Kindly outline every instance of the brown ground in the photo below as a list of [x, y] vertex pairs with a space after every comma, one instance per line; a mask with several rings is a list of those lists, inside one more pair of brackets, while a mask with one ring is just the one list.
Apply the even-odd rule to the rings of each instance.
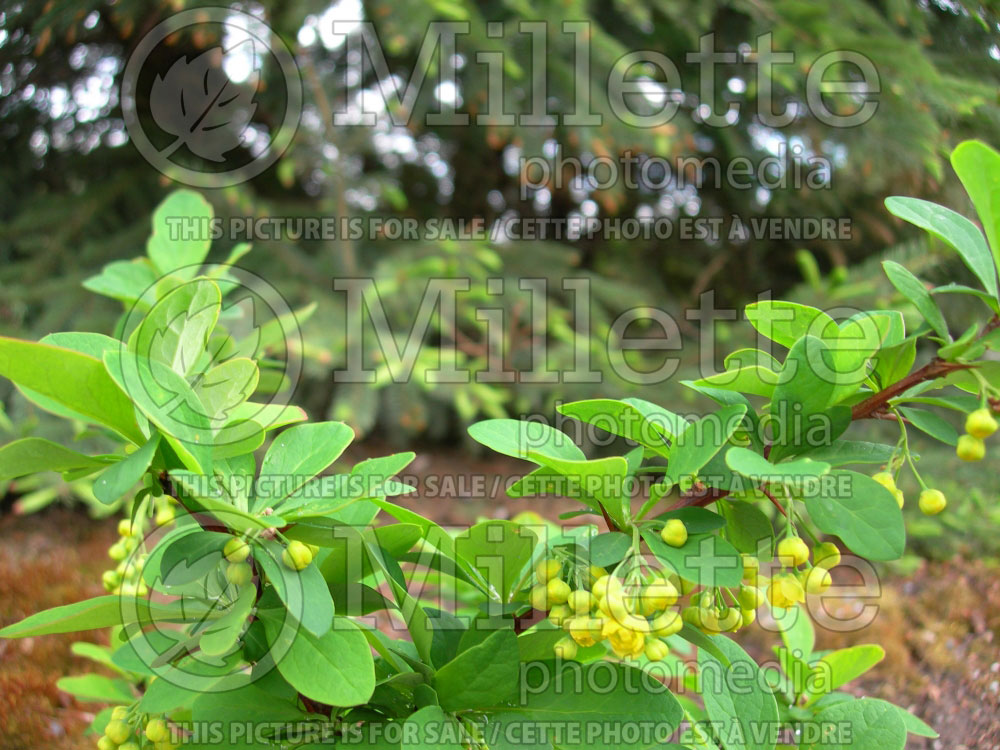
[[[957, 560], [926, 565], [909, 578], [886, 580], [877, 619], [864, 630], [842, 634], [820, 631], [818, 648], [836, 648], [858, 643], [880, 643], [887, 649], [886, 659], [851, 688], [856, 692], [881, 697], [911, 709], [942, 733], [939, 741], [912, 739], [908, 747], [980, 750], [1000, 749], [1000, 579], [995, 568]], [[101, 571], [108, 567], [106, 548], [116, 537], [114, 521], [92, 522], [80, 511], [53, 509], [31, 517], [0, 516], [0, 627], [33, 612], [103, 593], [98, 582]], [[71, 642], [104, 638], [104, 633], [88, 633], [0, 642], [0, 746], [12, 750], [93, 748], [93, 739], [82, 736], [95, 704], [80, 704], [54, 688], [57, 678], [90, 670], [91, 663], [69, 653]], [[482, 498], [464, 501], [421, 494], [406, 503], [444, 523], [467, 524], [479, 516], [506, 517], [522, 510], [537, 510], [551, 518], [571, 505], [535, 500], [500, 503], [489, 488]], [[516, 462], [499, 464], [494, 460], [463, 459], [462, 470], [471, 475], [514, 475], [523, 470]], [[429, 454], [412, 468], [420, 477], [453, 475], [454, 456]], [[774, 637], [756, 627], [748, 645], [761, 657]]]

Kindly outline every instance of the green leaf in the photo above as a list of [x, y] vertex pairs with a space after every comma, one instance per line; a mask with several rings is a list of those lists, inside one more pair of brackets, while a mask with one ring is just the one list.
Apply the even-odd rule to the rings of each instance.
[[722, 408], [690, 424], [678, 437], [670, 453], [664, 484], [671, 485], [677, 484], [682, 478], [696, 475], [726, 443], [740, 425], [747, 410], [746, 406], [737, 404]]
[[300, 520], [285, 532], [288, 539], [296, 539], [307, 543], [330, 548], [330, 553], [323, 559], [320, 567], [325, 579], [332, 582], [348, 582], [358, 580], [371, 574], [374, 569], [366, 551], [365, 542], [376, 545], [392, 557], [398, 559], [411, 549], [422, 536], [420, 528], [414, 524], [399, 523], [370, 528], [358, 527], [325, 517], [306, 518]]
[[676, 424], [675, 420], [658, 419], [654, 421], [646, 415], [655, 416], [654, 412], [641, 410], [635, 405], [622, 400], [606, 399], [592, 399], [558, 405], [556, 410], [563, 414], [595, 426], [612, 434], [626, 438], [664, 455], [673, 434], [672, 430]]
[[112, 679], [101, 675], [89, 674], [90, 675], [65, 677], [58, 680], [56, 684], [57, 688], [71, 694], [78, 699], [86, 701], [117, 703], [131, 703], [136, 699], [130, 685], [125, 679]]
[[235, 505], [216, 483], [214, 479], [198, 473], [172, 470], [169, 476], [179, 483], [183, 489], [201, 509], [213, 515], [235, 533], [243, 533], [284, 526], [284, 519], [276, 515], [254, 516]]
[[940, 734], [922, 720], [903, 708], [896, 706], [897, 709], [902, 719], [907, 732], [920, 736], [932, 738], [938, 738]]
[[157, 281], [157, 275], [147, 258], [138, 258], [130, 261], [122, 260], [114, 261], [104, 266], [100, 273], [83, 281], [82, 286], [86, 289], [120, 301], [129, 305], [136, 303], [147, 289]]
[[475, 423], [467, 429], [473, 439], [499, 453], [513, 457], [534, 460], [528, 454], [572, 461], [583, 461], [585, 456], [568, 435], [541, 422], [506, 419], [492, 419]]
[[366, 585], [354, 582], [347, 583], [330, 583], [329, 587], [335, 610], [342, 615], [351, 617], [367, 615], [377, 611], [395, 609], [395, 604], [373, 588]]
[[298, 425], [289, 428], [278, 435], [269, 448], [261, 464], [260, 474], [255, 486], [255, 507], [260, 505], [263, 499], [272, 506], [298, 489], [315, 476], [330, 466], [343, 452], [354, 439], [354, 432], [349, 426], [341, 422], [331, 421]]
[[725, 750], [770, 750], [774, 748], [779, 728], [777, 704], [771, 691], [766, 688], [756, 664], [735, 642], [724, 636], [714, 638], [715, 644], [728, 657], [728, 666], [703, 649], [698, 650], [698, 662], [701, 669], [701, 693], [708, 717], [727, 729], [720, 735]]
[[770, 398], [779, 380], [779, 374], [770, 368], [755, 364], [732, 368], [720, 373], [694, 381], [693, 385], [729, 390]]
[[400, 522], [418, 526], [426, 543], [437, 549], [448, 559], [454, 562], [483, 593], [487, 592], [486, 582], [482, 578], [481, 573], [472, 565], [464, 559], [457, 555], [454, 539], [441, 526], [411, 510], [387, 501], [373, 498], [374, 503], [381, 509]]
[[807, 443], [809, 430], [822, 425], [822, 414], [831, 403], [836, 385], [836, 374], [828, 364], [830, 348], [824, 341], [812, 336], [804, 336], [793, 344], [783, 366], [780, 382], [773, 394], [770, 410], [773, 419], [774, 441], [775, 446], [772, 456], [778, 458], [781, 448], [793, 449]]
[[237, 423], [250, 420], [257, 422], [264, 430], [274, 430], [298, 422], [307, 421], [307, 415], [300, 407], [275, 403], [265, 404], [247, 401], [239, 404], [231, 409], [229, 423]]
[[784, 673], [791, 684], [796, 698], [804, 693], [807, 687], [811, 671], [810, 666], [795, 653], [786, 647], [778, 646], [775, 650]]
[[959, 144], [952, 153], [951, 163], [976, 209], [986, 235], [996, 266], [1000, 268], [1000, 153], [981, 141], [971, 140]]
[[[274, 507], [288, 520], [292, 521], [302, 518], [322, 515], [346, 524], [362, 526], [372, 523], [379, 509], [372, 503], [360, 503], [351, 501], [367, 498], [379, 498], [411, 491], [409, 486], [395, 481], [391, 478], [403, 469], [416, 457], [412, 451], [367, 459], [356, 464], [348, 475], [324, 476], [308, 482]], [[254, 507], [260, 510], [266, 504], [262, 502]]]
[[82, 454], [45, 439], [32, 437], [14, 441], [0, 448], [0, 481], [45, 471], [54, 471], [61, 472], [86, 468], [98, 468], [107, 465], [107, 461]]
[[[204, 410], [193, 390], [184, 378], [164, 364], [123, 350], [112, 350], [104, 353], [104, 364], [106, 372], [122, 390], [129, 395], [135, 405], [160, 431], [165, 439], [190, 470], [210, 475], [212, 467], [211, 451], [214, 433]], [[145, 439], [134, 442], [143, 445]]]
[[942, 313], [923, 282], [921, 281], [903, 266], [893, 261], [882, 261], [883, 268], [890, 281], [897, 290], [913, 304], [931, 327], [941, 337], [950, 340], [947, 324]]
[[598, 535], [590, 539], [589, 547], [590, 559], [590, 564], [604, 567], [618, 563], [623, 559], [631, 547], [632, 539], [627, 535], [620, 532], [606, 532]]
[[735, 368], [756, 366], [777, 372], [780, 368], [780, 364], [772, 355], [759, 349], [751, 348], [743, 348], [734, 351], [727, 355], [724, 360], [724, 365], [728, 371]]
[[157, 432], [140, 449], [104, 470], [94, 481], [93, 490], [95, 497], [103, 503], [109, 505], [117, 501], [139, 481], [149, 468], [160, 442], [160, 436]]
[[811, 518], [823, 533], [838, 536], [854, 552], [860, 556], [875, 560], [894, 560], [900, 558], [905, 548], [905, 532], [901, 511], [892, 494], [869, 476], [848, 470], [833, 470], [820, 482], [820, 492], [805, 495], [804, 502]]
[[254, 543], [254, 559], [264, 571], [290, 616], [303, 626], [304, 630], [314, 637], [324, 636], [335, 622], [333, 601], [327, 585], [319, 566], [314, 563], [299, 571], [288, 568], [281, 560], [283, 546], [274, 540], [257, 539]]
[[165, 586], [177, 586], [200, 580], [217, 571], [223, 559], [223, 548], [230, 539], [230, 535], [213, 531], [197, 529], [186, 533], [179, 533], [163, 539], [154, 553], [157, 559], [155, 570]]
[[891, 704], [877, 699], [864, 698], [837, 703], [817, 713], [811, 723], [817, 724], [813, 731], [807, 729], [811, 735], [822, 739], [803, 747], [811, 750], [903, 750], [906, 742], [906, 729], [897, 708]]
[[955, 427], [936, 413], [920, 409], [900, 407], [899, 411], [912, 425], [934, 438], [948, 445], [955, 446], [958, 440], [958, 433]]
[[787, 610], [778, 610], [784, 613], [781, 617], [775, 616], [774, 620], [780, 630], [782, 639], [786, 647], [799, 658], [808, 662], [812, 655], [815, 644], [815, 633], [809, 613], [800, 605]]
[[451, 712], [499, 705], [516, 698], [518, 677], [520, 670], [518, 640], [511, 629], [505, 628], [494, 632], [481, 643], [465, 650], [438, 670], [434, 678], [434, 686], [439, 696], [442, 708]]
[[113, 671], [120, 673], [122, 672], [111, 660], [111, 652], [110, 648], [93, 643], [80, 641], [82, 642], [76, 642], [71, 645], [71, 652], [75, 655], [89, 659]]
[[463, 750], [465, 744], [461, 741], [464, 735], [458, 722], [452, 717], [444, 713], [440, 706], [432, 705], [421, 708], [408, 717], [403, 724], [401, 750]]
[[625, 508], [624, 481], [628, 473], [628, 462], [622, 457], [617, 456], [585, 460], [572, 460], [555, 457], [529, 450], [527, 458], [540, 464], [546, 469], [561, 475], [561, 481], [549, 474], [545, 480], [546, 490], [565, 496], [578, 499], [598, 511], [602, 506], [619, 526], [625, 524]]
[[622, 398], [622, 402], [631, 406], [640, 412], [648, 422], [652, 424], [654, 428], [665, 434], [668, 438], [672, 438], [681, 433], [688, 423], [686, 418], [648, 401], [634, 397]]
[[142, 357], [165, 364], [180, 375], [187, 376], [193, 373], [200, 360], [207, 355], [209, 337], [217, 322], [221, 308], [221, 292], [215, 281], [200, 279], [177, 287], [158, 300], [128, 336], [128, 350]]
[[226, 361], [210, 369], [200, 377], [195, 387], [195, 392], [207, 413], [213, 420], [227, 420], [230, 414], [235, 407], [244, 402], [255, 392], [259, 378], [259, 370], [257, 364], [251, 358], [237, 357]]
[[864, 644], [836, 650], [825, 654], [813, 664], [809, 682], [809, 691], [805, 694], [807, 705], [862, 675], [883, 659], [886, 653], [881, 646], [870, 644]]
[[145, 442], [145, 438], [138, 429], [132, 405], [125, 393], [109, 376], [100, 360], [67, 348], [0, 337], [0, 374], [24, 389], [29, 389], [84, 417], [89, 422], [109, 427], [137, 445]]
[[937, 236], [957, 251], [966, 265], [983, 284], [985, 288], [994, 298], [998, 298], [997, 270], [992, 256], [982, 233], [974, 223], [957, 212], [929, 201], [907, 197], [890, 197], [885, 200], [886, 208], [893, 214]]
[[228, 654], [237, 644], [256, 602], [256, 588], [252, 585], [244, 585], [239, 590], [236, 600], [228, 610], [218, 619], [213, 621], [201, 632], [199, 640], [199, 647], [202, 653], [211, 656], [219, 656]]
[[738, 551], [728, 542], [713, 534], [690, 534], [686, 543], [680, 547], [673, 547], [663, 542], [657, 531], [647, 528], [640, 532], [651, 552], [669, 569], [685, 579], [696, 582], [704, 586], [739, 586], [742, 576], [742, 563]]
[[827, 340], [831, 351], [823, 357], [833, 374], [836, 385], [830, 398], [829, 404], [836, 404], [857, 391], [869, 377], [869, 362], [881, 349], [903, 343], [904, 337], [904, 325], [902, 314], [897, 311], [866, 311], [857, 313], [846, 320], [838, 327], [837, 335]]
[[805, 458], [773, 464], [756, 452], [740, 447], [733, 447], [726, 452], [726, 464], [738, 473], [759, 483], [786, 482], [795, 482], [807, 478], [817, 478], [830, 472], [830, 465], [810, 458]]
[[766, 548], [765, 559], [770, 557], [773, 544], [774, 531], [770, 519], [754, 504], [745, 500], [737, 500], [731, 501], [725, 500], [723, 507], [724, 514], [728, 520], [726, 531], [726, 538], [739, 552], [751, 554], [760, 554], [762, 545]]
[[384, 555], [380, 547], [367, 543], [366, 549], [373, 562], [389, 584], [399, 611], [405, 622], [417, 654], [428, 669], [436, 665], [433, 656], [434, 627], [427, 613], [416, 598], [409, 594], [398, 563]]
[[368, 642], [361, 630], [348, 618], [336, 617], [334, 626], [319, 638], [304, 629], [297, 629], [269, 616], [262, 618], [273, 653], [282, 655], [276, 665], [282, 676], [298, 691], [309, 698], [331, 705], [343, 707], [361, 705], [368, 701], [375, 688], [374, 662]]
[[[200, 723], [212, 722], [227, 739], [225, 745], [229, 748], [229, 736], [238, 741], [242, 738], [234, 730], [238, 729], [233, 724], [244, 723], [243, 731], [256, 729], [255, 724], [269, 722], [294, 722], [305, 718], [305, 713], [286, 697], [264, 689], [261, 685], [263, 681], [259, 679], [237, 689], [220, 691], [208, 691], [199, 696], [192, 706], [191, 715], [194, 721]], [[274, 747], [268, 743], [259, 745], [249, 744], [246, 747]], [[187, 745], [195, 737], [188, 737], [182, 744]], [[204, 742], [206, 748], [214, 745], [210, 742]], [[210, 733], [203, 733], [203, 737], [211, 737]]]
[[764, 336], [789, 349], [800, 339], [807, 334], [814, 337], [835, 336], [837, 331], [837, 325], [831, 317], [821, 310], [806, 305], [780, 300], [766, 300], [746, 305], [745, 313], [750, 323]]
[[957, 294], [973, 296], [983, 302], [995, 312], [1000, 312], [1000, 302], [989, 294], [980, 289], [973, 288], [966, 285], [954, 283], [949, 283], [934, 287], [931, 291], [931, 295], [952, 294]]
[[885, 464], [891, 459], [895, 452], [894, 447], [885, 444], [861, 441], [837, 440], [832, 445], [819, 447], [809, 452], [808, 456], [815, 461], [826, 463], [834, 467], [850, 464]]
[[204, 231], [191, 232], [191, 227], [204, 228], [209, 226], [214, 215], [212, 207], [200, 193], [186, 189], [173, 191], [156, 209], [152, 218], [152, 233], [147, 242], [147, 254], [161, 275], [173, 273], [185, 279], [193, 278], [209, 253], [210, 241]]
[[0, 637], [19, 638], [96, 629], [120, 625], [124, 622], [134, 622], [138, 618], [144, 621], [152, 619], [181, 621], [190, 617], [196, 619], [208, 609], [188, 603], [183, 607], [153, 604], [141, 598], [123, 603], [121, 596], [107, 595], [45, 610], [0, 629]]
[[[487, 722], [496, 725], [492, 750], [525, 750], [524, 738], [533, 737], [532, 748], [558, 747], [562, 750], [630, 750], [656, 746], [679, 725], [682, 715], [681, 707], [667, 689], [654, 680], [644, 679], [639, 670], [629, 666], [607, 662], [584, 665], [577, 663], [535, 662], [521, 674], [520, 700], [513, 705], [500, 704], [485, 711]], [[656, 732], [638, 732], [637, 742], [626, 742], [623, 727], [656, 727]], [[601, 690], [587, 689], [587, 685], [601, 685]], [[604, 727], [609, 731], [595, 733], [592, 729]]]
[[906, 376], [910, 371], [915, 361], [917, 337], [909, 339], [898, 345], [880, 350], [876, 356], [873, 374], [883, 386], [891, 385]]
[[466, 561], [479, 572], [484, 580], [506, 601], [510, 598], [525, 566], [531, 558], [537, 540], [533, 532], [512, 521], [492, 520], [475, 524], [455, 538], [455, 551], [458, 557]]

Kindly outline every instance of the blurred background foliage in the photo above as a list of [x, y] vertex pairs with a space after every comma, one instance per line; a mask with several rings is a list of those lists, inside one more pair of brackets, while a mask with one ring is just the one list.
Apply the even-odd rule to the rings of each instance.
[[[508, 413], [550, 412], [554, 400], [636, 394], [665, 404], [682, 398], [674, 381], [651, 387], [626, 383], [608, 366], [618, 340], [610, 325], [622, 311], [646, 304], [671, 312], [687, 341], [696, 341], [701, 323], [683, 314], [710, 290], [716, 306], [740, 306], [764, 291], [862, 308], [897, 304], [876, 265], [885, 254], [908, 253], [918, 273], [953, 278], [964, 271], [883, 211], [882, 198], [891, 194], [922, 196], [965, 210], [964, 198], [946, 167], [950, 147], [969, 136], [1000, 144], [1000, 40], [997, 3], [842, 0], [833, 4], [793, 0], [471, 2], [466, 0], [292, 0], [230, 5], [266, 23], [292, 49], [304, 83], [304, 112], [291, 146], [277, 164], [249, 183], [205, 193], [221, 217], [305, 216], [503, 218], [718, 218], [851, 217], [850, 240], [612, 240], [407, 242], [385, 239], [261, 242], [241, 263], [272, 281], [295, 307], [318, 303], [304, 327], [309, 365], [298, 398], [315, 415], [344, 419], [359, 431], [454, 440], [469, 420]], [[148, 166], [129, 141], [119, 103], [123, 67], [145, 34], [171, 13], [208, 6], [183, 0], [25, 0], [0, 10], [0, 123], [5, 157], [0, 165], [0, 333], [36, 337], [60, 329], [111, 330], [121, 309], [81, 288], [80, 283], [110, 261], [140, 255], [149, 229], [149, 214], [174, 184]], [[345, 363], [345, 306], [331, 279], [360, 276], [374, 278], [395, 335], [405, 335], [429, 278], [471, 279], [456, 331], [432, 320], [416, 378], [395, 384], [376, 356], [368, 363], [381, 373], [374, 386], [335, 385], [329, 373]], [[485, 326], [471, 309], [489, 299], [507, 313], [504, 354], [511, 369], [531, 370], [534, 337], [545, 335], [554, 369], [566, 366], [579, 327], [568, 277], [587, 278], [593, 287], [587, 346], [604, 376], [601, 384], [429, 386], [418, 374], [451, 345], [473, 373], [487, 368]], [[703, 183], [601, 187], [583, 177], [536, 187], [525, 184], [522, 158], [591, 160], [632, 154], [636, 158], [696, 158], [769, 164], [771, 179], [740, 190], [708, 171]], [[532, 85], [537, 86], [531, 35], [517, 32], [519, 22], [546, 21], [546, 106], [551, 113], [572, 113], [577, 97], [575, 38], [560, 24], [584, 20], [592, 57], [587, 85], [600, 126], [477, 123], [474, 115], [487, 110], [487, 67], [477, 63], [477, 51], [503, 52], [507, 112], [530, 112]], [[390, 82], [410, 80], [430, 21], [470, 21], [471, 33], [458, 37], [453, 88], [424, 83], [402, 126], [384, 106], [371, 125], [333, 125], [331, 111], [357, 112]], [[612, 113], [605, 88], [614, 61], [637, 49], [665, 54], [679, 68], [682, 89], [668, 89], [656, 68], [630, 70], [645, 82], [646, 106], [677, 102], [677, 116], [655, 128], [632, 127]], [[834, 65], [826, 78], [853, 81], [854, 91], [824, 96], [830, 110], [848, 115], [870, 96], [879, 102], [875, 116], [861, 127], [831, 128], [804, 104], [809, 67], [832, 50], [861, 51], [880, 73], [879, 93], [866, 92], [854, 65]], [[285, 103], [278, 69], [263, 64], [256, 108], [244, 147], [251, 157], [276, 136]], [[795, 62], [770, 68], [775, 110], [795, 113], [788, 125], [770, 128], [756, 113], [762, 101], [755, 56], [761, 34], [771, 34], [774, 50], [794, 52]], [[233, 49], [234, 42], [205, 24], [169, 37], [169, 56], [146, 63], [163, 72], [176, 56]], [[371, 21], [387, 58], [388, 79], [352, 51], [332, 23]], [[700, 99], [700, 69], [686, 58], [709, 32], [718, 51], [739, 52], [735, 62], [717, 65], [717, 101]], [[526, 276], [546, 281], [549, 304], [543, 327], [533, 317], [530, 294], [517, 283]], [[469, 126], [428, 126], [423, 115], [450, 104], [474, 116]], [[36, 429], [22, 403], [7, 404], [19, 431]], [[830, 163], [809, 186], [799, 184], [818, 156]], [[628, 335], [658, 336], [657, 326], [635, 323]], [[721, 128], [705, 118], [738, 105]], [[487, 279], [504, 278], [504, 294], [488, 294]], [[487, 35], [487, 21], [504, 23], [502, 38]], [[657, 368], [655, 357], [636, 355], [636, 367]], [[222, 260], [233, 244], [222, 240], [212, 258]]]

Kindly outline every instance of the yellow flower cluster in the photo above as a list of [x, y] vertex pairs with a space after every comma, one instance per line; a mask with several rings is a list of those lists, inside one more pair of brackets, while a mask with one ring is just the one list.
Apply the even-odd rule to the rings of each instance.
[[108, 550], [109, 557], [118, 564], [114, 570], [106, 570], [102, 575], [102, 584], [109, 593], [145, 597], [148, 593], [148, 588], [141, 576], [146, 556], [137, 551], [142, 542], [143, 527], [141, 516], [134, 523], [128, 519], [121, 519], [118, 526], [119, 539]]
[[[178, 746], [173, 740], [170, 726], [161, 718], [153, 718], [131, 715], [129, 710], [123, 706], [118, 706], [113, 711], [110, 719], [105, 728], [104, 733], [97, 741], [97, 750], [139, 750], [141, 746], [155, 750], [175, 750]], [[144, 722], [145, 730], [140, 734], [139, 730]]]
[[[800, 537], [786, 537], [777, 546], [777, 559], [787, 570], [772, 576], [766, 592], [767, 598], [773, 607], [788, 608], [806, 600], [806, 593], [816, 595], [824, 593], [832, 585], [832, 578], [829, 571], [840, 562], [840, 552], [834, 544], [827, 542], [817, 545], [812, 552], [813, 562], [811, 566], [807, 565], [810, 555], [810, 549]], [[799, 570], [802, 565], [807, 567]]]
[[567, 583], [558, 578], [562, 565], [556, 560], [543, 560], [536, 568], [537, 585], [531, 591], [531, 602], [535, 608], [549, 611], [549, 620], [569, 633], [555, 645], [556, 656], [568, 659], [574, 658], [579, 648], [606, 642], [618, 658], [633, 659], [645, 654], [650, 661], [659, 661], [667, 655], [668, 647], [661, 639], [679, 631], [684, 624], [675, 605], [679, 596], [678, 588], [669, 579], [656, 574], [631, 578], [628, 583], [596, 566], [590, 568], [590, 589], [571, 589]]
[[712, 588], [693, 598], [688, 606], [682, 612], [683, 620], [708, 635], [716, 635], [723, 632], [731, 632], [752, 624], [756, 618], [756, 609], [764, 602], [764, 595], [756, 585], [759, 581], [759, 560], [751, 555], [743, 555], [743, 581], [735, 597], [728, 591], [732, 606], [726, 603], [726, 598]]
[[985, 440], [997, 432], [998, 424], [990, 409], [983, 407], [968, 414], [965, 425], [966, 433], [959, 437], [956, 447], [956, 454], [962, 461], [981, 461], [985, 455]]

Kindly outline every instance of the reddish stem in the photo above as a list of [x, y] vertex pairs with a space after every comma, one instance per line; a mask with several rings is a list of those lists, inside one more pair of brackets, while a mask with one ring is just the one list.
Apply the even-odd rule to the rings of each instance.
[[[958, 370], [971, 369], [975, 365], [953, 362], [947, 362], [939, 358], [935, 358], [925, 365], [852, 407], [851, 421], [863, 419], [896, 419], [887, 410], [888, 403], [914, 386], [924, 381], [933, 380]], [[705, 507], [729, 495], [729, 491], [712, 488], [682, 494], [667, 510], [674, 510], [685, 507]], [[991, 320], [984, 333], [1000, 325], [1000, 316]], [[787, 515], [784, 509], [775, 498], [761, 488], [769, 498], [782, 513]], [[771, 447], [767, 445], [764, 449], [765, 458], [769, 456]]]

